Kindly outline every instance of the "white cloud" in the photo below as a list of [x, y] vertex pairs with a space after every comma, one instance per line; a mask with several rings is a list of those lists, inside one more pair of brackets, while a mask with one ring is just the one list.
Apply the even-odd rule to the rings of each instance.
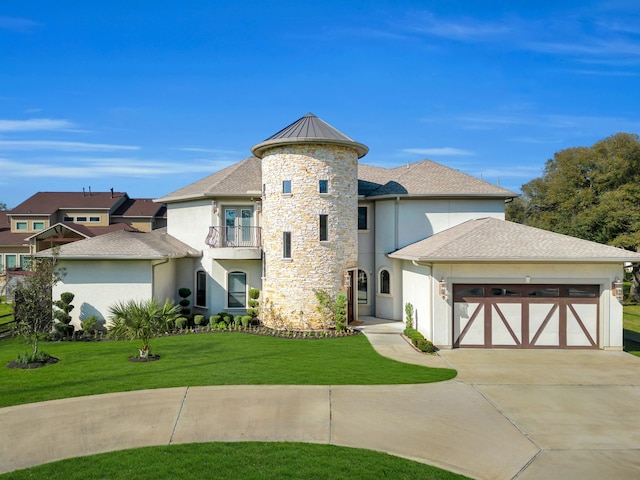
[[178, 150], [186, 152], [207, 153], [211, 153], [219, 155], [232, 155], [234, 156], [242, 154], [242, 152], [231, 150], [218, 149], [212, 148], [190, 147], [181, 147], [183, 148], [178, 148]]
[[37, 119], [19, 120], [4, 120], [0, 119], [0, 132], [15, 132], [53, 130], [66, 130], [74, 127], [73, 123], [63, 119], [57, 119], [35, 118]]
[[78, 151], [97, 151], [140, 150], [140, 147], [134, 146], [107, 144], [98, 144], [82, 142], [58, 141], [36, 140], [21, 141], [5, 140], [0, 140], [0, 150], [9, 150], [13, 151], [20, 150], [50, 150], [71, 152]]
[[418, 33], [444, 38], [465, 41], [476, 41], [486, 39], [494, 39], [510, 32], [511, 28], [504, 24], [483, 22], [478, 20], [468, 18], [466, 19], [446, 20], [436, 17], [432, 12], [423, 12], [413, 18], [410, 25], [406, 26], [409, 30]]
[[401, 150], [404, 153], [435, 156], [471, 156], [476, 154], [470, 151], [456, 148], [448, 147], [441, 147], [439, 148], [409, 148]]

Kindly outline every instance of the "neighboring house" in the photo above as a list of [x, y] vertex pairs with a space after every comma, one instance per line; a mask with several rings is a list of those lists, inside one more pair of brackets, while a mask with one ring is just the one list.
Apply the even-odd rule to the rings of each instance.
[[[106, 318], [108, 304], [130, 298], [177, 298], [178, 287], [191, 288], [194, 311], [209, 314], [224, 310], [238, 314], [246, 311], [249, 288], [261, 289], [261, 319], [272, 326], [312, 328], [323, 326], [314, 292], [322, 289], [333, 297], [344, 292], [348, 298], [349, 322], [367, 314], [402, 322], [407, 302], [415, 308], [415, 326], [439, 347], [584, 348], [622, 348], [622, 305], [614, 295], [625, 261], [640, 261], [639, 254], [515, 224], [504, 220], [504, 204], [517, 194], [428, 160], [391, 169], [357, 163], [369, 150], [310, 113], [252, 148], [254, 155], [157, 200], [167, 205], [167, 232], [162, 239], [173, 247], [151, 255], [127, 249], [125, 241], [108, 246], [110, 239], [131, 237], [131, 232], [120, 232], [60, 247], [60, 259], [69, 274], [54, 291], [54, 297], [66, 290], [76, 293], [76, 303], [95, 307], [84, 309]], [[136, 233], [136, 238], [152, 238], [152, 234]], [[82, 316], [82, 307], [73, 319], [77, 323]]]

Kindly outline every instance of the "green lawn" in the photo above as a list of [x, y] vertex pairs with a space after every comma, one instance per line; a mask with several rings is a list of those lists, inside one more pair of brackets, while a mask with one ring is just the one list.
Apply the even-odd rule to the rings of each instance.
[[13, 313], [13, 310], [12, 305], [4, 303], [0, 303], [0, 324], [8, 322], [13, 320], [13, 315], [6, 317], [4, 317], [4, 315]]
[[636, 304], [625, 304], [623, 308], [623, 327], [624, 329], [640, 333], [640, 305]]
[[212, 443], [175, 445], [127, 450], [65, 460], [1, 475], [0, 480], [46, 479], [51, 480], [90, 480], [94, 479], [125, 480], [151, 479], [158, 480], [188, 479], [192, 480], [217, 479], [269, 480], [322, 478], [327, 480], [392, 479], [450, 480], [468, 478], [435, 467], [373, 451], [327, 445], [317, 445], [298, 443], [269, 443], [247, 442], [243, 443]]
[[[402, 384], [435, 382], [454, 378], [455, 370], [430, 368], [397, 362], [381, 356], [373, 349], [364, 335], [317, 340], [295, 340], [231, 332], [222, 333], [189, 334], [153, 339], [150, 344], [152, 352], [161, 356], [159, 361], [144, 363], [129, 362], [128, 357], [136, 354], [139, 342], [116, 341], [86, 342], [44, 342], [40, 344], [44, 351], [60, 359], [59, 363], [32, 370], [0, 368], [0, 407], [47, 400], [112, 392], [183, 386], [251, 384], [347, 385], [352, 384]], [[4, 366], [29, 347], [19, 338], [0, 340], [0, 365]]]

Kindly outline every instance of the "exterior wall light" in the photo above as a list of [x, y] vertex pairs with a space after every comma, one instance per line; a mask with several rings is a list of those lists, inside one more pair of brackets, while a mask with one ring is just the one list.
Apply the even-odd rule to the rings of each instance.
[[612, 283], [612, 285], [611, 290], [612, 294], [618, 301], [622, 302], [623, 300], [623, 282], [617, 276]]
[[351, 286], [351, 277], [348, 271], [345, 271], [343, 275], [343, 286], [346, 288], [350, 288]]
[[217, 201], [213, 200], [211, 206], [212, 204], [212, 212], [215, 214], [219, 213], [218, 212], [218, 205]]
[[439, 282], [439, 295], [442, 299], [446, 300], [448, 296], [447, 281], [445, 277], [443, 276]]

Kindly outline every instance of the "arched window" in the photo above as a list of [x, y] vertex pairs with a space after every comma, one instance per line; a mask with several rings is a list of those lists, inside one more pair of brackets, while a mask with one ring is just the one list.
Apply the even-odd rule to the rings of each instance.
[[246, 308], [246, 302], [247, 291], [246, 286], [246, 273], [237, 271], [228, 273], [227, 292], [228, 299], [227, 300], [227, 304], [228, 308]]
[[357, 284], [358, 302], [360, 304], [368, 304], [368, 285], [367, 276], [366, 272], [362, 270], [358, 270]]
[[380, 293], [383, 294], [390, 294], [390, 274], [388, 270], [384, 269], [383, 268], [380, 272], [379, 277], [379, 285]]
[[195, 305], [197, 306], [206, 307], [206, 272], [202, 271], [196, 271], [196, 292]]

